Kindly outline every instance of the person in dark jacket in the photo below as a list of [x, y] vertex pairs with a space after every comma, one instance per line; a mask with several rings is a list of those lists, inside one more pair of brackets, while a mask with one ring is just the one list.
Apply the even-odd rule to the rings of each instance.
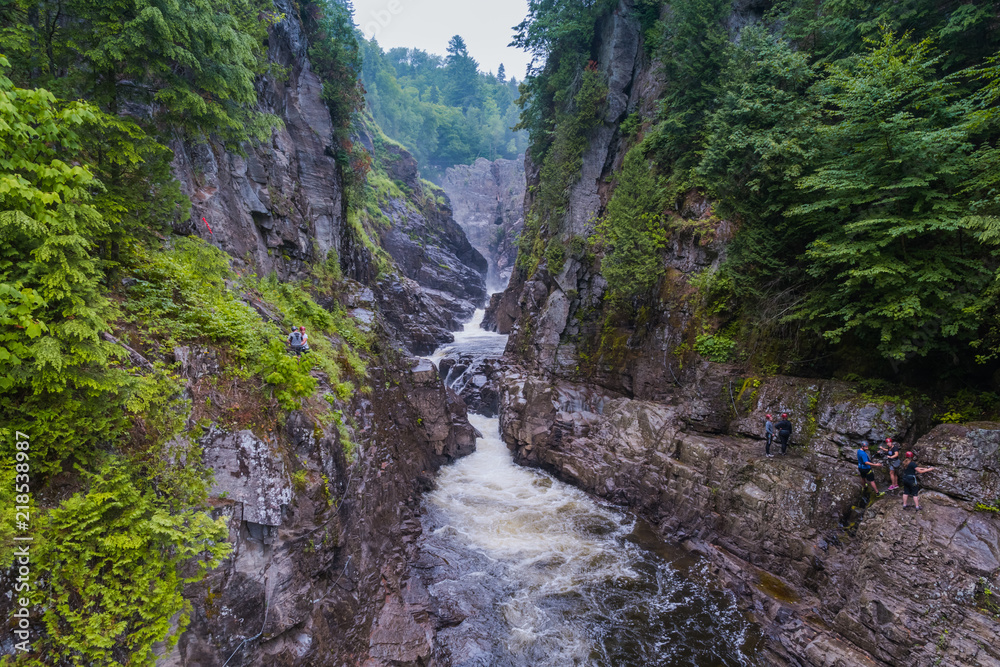
[[774, 425], [771, 414], [765, 414], [766, 418], [764, 426], [766, 444], [765, 447], [765, 453], [767, 457], [772, 457], [770, 451], [771, 445], [774, 435]]
[[902, 465], [903, 509], [908, 508], [908, 498], [912, 496], [915, 510], [920, 511], [919, 497], [920, 487], [917, 475], [933, 471], [935, 467], [918, 467], [915, 461], [915, 454], [912, 452], [906, 452], [906, 458]]
[[792, 425], [788, 418], [788, 413], [781, 413], [781, 419], [775, 424], [778, 440], [781, 445], [781, 454], [785, 456], [789, 439], [792, 432]]
[[899, 474], [902, 458], [899, 445], [890, 437], [886, 439], [886, 443], [884, 448], [886, 461], [889, 470], [890, 480], [889, 492], [899, 488]]

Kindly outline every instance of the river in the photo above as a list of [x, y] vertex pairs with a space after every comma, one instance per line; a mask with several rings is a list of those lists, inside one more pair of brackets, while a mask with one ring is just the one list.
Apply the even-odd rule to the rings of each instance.
[[[470, 414], [470, 421], [482, 434], [475, 453], [441, 470], [434, 490], [425, 496], [419, 568], [447, 626], [437, 633], [438, 657], [444, 664], [525, 667], [584, 665], [619, 667], [630, 665], [753, 665], [760, 632], [737, 608], [731, 595], [712, 586], [704, 561], [660, 540], [646, 523], [618, 508], [602, 503], [541, 471], [516, 466], [499, 435], [499, 419]], [[452, 343], [430, 357], [436, 362], [448, 356], [501, 356], [507, 337], [480, 330], [481, 310]], [[464, 380], [461, 375], [448, 381], [459, 386]]]

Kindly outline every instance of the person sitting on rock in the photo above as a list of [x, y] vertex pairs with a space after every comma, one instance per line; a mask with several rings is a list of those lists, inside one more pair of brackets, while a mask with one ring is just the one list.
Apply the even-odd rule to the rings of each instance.
[[903, 510], [908, 508], [908, 498], [912, 496], [915, 510], [920, 511], [919, 497], [920, 487], [917, 475], [933, 471], [935, 467], [918, 467], [915, 461], [915, 455], [912, 451], [908, 451], [902, 466], [903, 500]]
[[792, 425], [788, 418], [788, 413], [782, 413], [781, 418], [775, 425], [777, 432], [778, 440], [781, 445], [781, 455], [785, 456], [790, 436], [792, 432]]
[[767, 457], [772, 457], [770, 451], [771, 445], [774, 435], [774, 426], [771, 413], [764, 416], [766, 417], [764, 427], [766, 444], [765, 445], [765, 453]]
[[899, 488], [899, 471], [902, 459], [900, 455], [899, 446], [891, 437], [886, 438], [885, 455], [889, 471], [891, 485], [887, 488], [889, 492]]
[[878, 491], [873, 472], [872, 467], [882, 467], [882, 464], [872, 462], [869, 453], [869, 445], [867, 441], [862, 441], [860, 447], [857, 451], [858, 469], [860, 475], [866, 484], [870, 485], [877, 497], [883, 495]]
[[306, 340], [304, 332], [304, 327], [294, 327], [287, 338], [287, 342], [291, 350], [296, 356], [300, 356], [306, 349]]

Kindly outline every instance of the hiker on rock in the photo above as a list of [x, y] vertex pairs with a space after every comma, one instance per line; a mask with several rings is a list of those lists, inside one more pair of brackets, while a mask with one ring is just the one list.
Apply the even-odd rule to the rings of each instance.
[[899, 470], [901, 466], [902, 459], [900, 455], [899, 446], [891, 437], [886, 438], [885, 452], [886, 462], [889, 468], [890, 484], [887, 491], [892, 491], [899, 488]]
[[764, 416], [766, 417], [764, 427], [766, 445], [765, 446], [765, 453], [767, 457], [773, 457], [770, 451], [771, 445], [774, 435], [774, 426], [771, 413]]
[[902, 465], [903, 503], [903, 510], [908, 508], [908, 498], [912, 496], [915, 510], [920, 511], [919, 497], [920, 487], [917, 475], [933, 471], [935, 467], [918, 467], [915, 461], [915, 455], [912, 451], [908, 451]]
[[858, 469], [860, 475], [866, 484], [869, 484], [877, 496], [882, 495], [878, 491], [873, 472], [872, 467], [882, 467], [882, 464], [872, 462], [869, 453], [869, 445], [866, 441], [862, 441], [860, 447], [857, 451]]
[[292, 332], [288, 335], [287, 342], [292, 352], [297, 356], [301, 356], [303, 353], [308, 351], [307, 340], [304, 327], [293, 327]]
[[774, 425], [777, 431], [778, 440], [781, 445], [781, 455], [785, 455], [787, 450], [788, 442], [792, 432], [792, 425], [788, 418], [788, 413], [781, 413], [781, 419]]

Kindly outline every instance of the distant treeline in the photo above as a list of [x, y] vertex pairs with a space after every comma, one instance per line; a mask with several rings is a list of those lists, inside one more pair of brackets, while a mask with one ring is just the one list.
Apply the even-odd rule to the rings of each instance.
[[464, 40], [457, 35], [451, 39], [445, 57], [416, 49], [394, 48], [385, 53], [376, 42], [361, 41], [363, 60], [362, 77], [367, 103], [374, 118], [388, 136], [401, 143], [414, 154], [425, 175], [432, 176], [455, 164], [468, 164], [479, 158], [514, 158], [527, 148], [527, 133], [512, 130], [518, 122], [518, 82], [513, 77], [508, 79], [502, 64], [497, 74], [479, 72], [479, 65], [469, 54]]

